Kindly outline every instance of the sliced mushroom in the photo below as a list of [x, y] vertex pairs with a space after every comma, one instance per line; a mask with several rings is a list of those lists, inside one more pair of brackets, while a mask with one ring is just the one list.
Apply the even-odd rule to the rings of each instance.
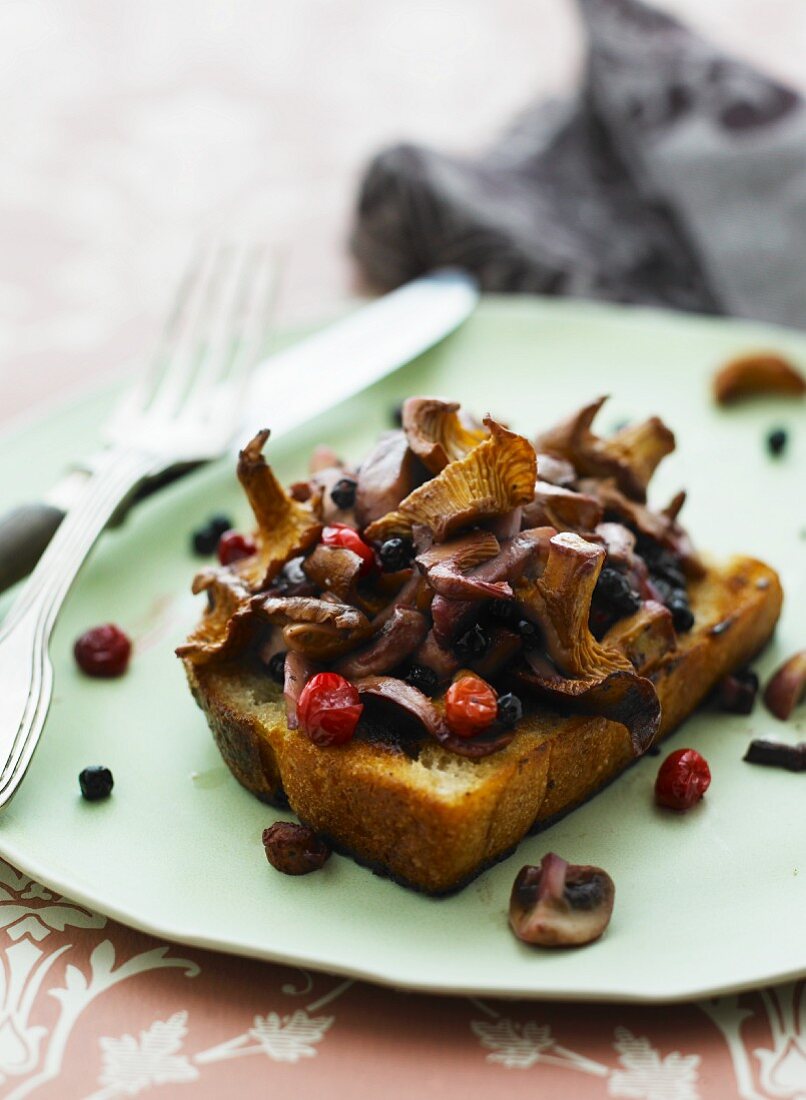
[[267, 464], [262, 452], [270, 434], [265, 430], [257, 434], [240, 453], [237, 469], [238, 477], [247, 495], [258, 526], [257, 535], [258, 553], [235, 564], [232, 568], [254, 591], [266, 587], [289, 559], [304, 552], [318, 540], [322, 526], [309, 504], [296, 501], [286, 493]]
[[460, 659], [456, 656], [452, 649], [442, 646], [437, 639], [435, 630], [432, 629], [414, 654], [413, 660], [415, 664], [424, 666], [434, 672], [438, 679], [443, 682], [449, 680], [461, 665]]
[[671, 514], [656, 512], [645, 506], [629, 499], [619, 491], [611, 480], [600, 481], [587, 479], [580, 483], [580, 488], [598, 499], [604, 508], [606, 517], [616, 518], [632, 530], [653, 540], [672, 551], [680, 558], [683, 569], [687, 576], [694, 578], [704, 576], [705, 569], [685, 530]]
[[537, 452], [537, 463], [538, 475], [541, 480], [563, 488], [572, 488], [577, 478], [577, 472], [571, 462], [566, 459], [543, 452]]
[[511, 598], [513, 590], [505, 580], [487, 581], [473, 576], [473, 569], [497, 555], [500, 549], [499, 541], [490, 531], [476, 531], [457, 539], [437, 544], [416, 558], [416, 564], [427, 577], [430, 585], [437, 594], [453, 599]]
[[539, 436], [535, 445], [539, 452], [546, 452], [570, 461], [581, 477], [614, 478], [620, 490], [633, 499], [644, 502], [648, 483], [661, 460], [675, 448], [674, 434], [656, 417], [634, 426], [629, 426], [607, 439], [596, 436], [591, 430], [591, 424], [607, 398], [603, 397], [582, 408], [567, 420]]
[[352, 680], [362, 677], [385, 674], [403, 662], [424, 640], [429, 629], [427, 620], [423, 614], [411, 609], [396, 608], [391, 616], [367, 645], [339, 659], [333, 670]]
[[523, 507], [523, 524], [527, 527], [534, 527], [550, 525], [562, 530], [592, 531], [602, 519], [603, 509], [601, 503], [592, 496], [538, 480], [533, 501]]
[[250, 605], [251, 593], [245, 581], [229, 569], [211, 568], [200, 572], [193, 580], [192, 590], [195, 595], [207, 591], [208, 605], [201, 621], [185, 643], [176, 648], [176, 654], [196, 664], [204, 664], [214, 660], [219, 661], [233, 657], [247, 645], [254, 632], [254, 615]]
[[516, 597], [526, 616], [539, 624], [543, 632], [547, 656], [528, 651], [525, 655], [529, 667], [518, 674], [526, 685], [575, 704], [581, 709], [625, 725], [630, 733], [634, 752], [638, 755], [648, 748], [659, 728], [661, 712], [658, 696], [651, 681], [638, 676], [628, 658], [617, 650], [596, 641], [588, 626], [592, 596], [605, 556], [605, 549], [569, 532], [561, 532], [551, 539], [547, 564], [541, 576], [533, 581], [522, 581], [516, 588]]
[[430, 528], [436, 541], [443, 541], [457, 530], [503, 514], [532, 499], [536, 477], [536, 455], [529, 441], [489, 419], [484, 421], [492, 433], [465, 457], [446, 466], [439, 474], [416, 489], [396, 509], [370, 525], [364, 535], [370, 540], [380, 540], [395, 536], [412, 537], [414, 525], [422, 524]]
[[409, 447], [431, 474], [437, 474], [447, 465], [463, 458], [489, 434], [485, 429], [469, 427], [459, 415], [459, 404], [445, 402], [437, 398], [413, 397], [405, 401], [402, 411], [402, 423]]
[[756, 351], [739, 356], [728, 362], [718, 371], [713, 380], [714, 395], [717, 402], [724, 405], [733, 403], [741, 399], [762, 395], [799, 397], [806, 393], [806, 379], [794, 365], [778, 353], [770, 351]]
[[764, 702], [773, 715], [783, 722], [788, 719], [806, 692], [806, 650], [801, 650], [788, 659], [776, 672], [767, 685], [764, 695]]
[[359, 555], [344, 547], [330, 547], [320, 543], [304, 562], [302, 567], [306, 576], [322, 591], [330, 591], [344, 602], [348, 602], [363, 563]]
[[300, 652], [289, 650], [286, 654], [284, 669], [284, 681], [283, 690], [286, 706], [286, 719], [289, 730], [298, 728], [297, 705], [302, 691], [305, 685], [318, 670], [317, 666]]
[[356, 521], [359, 527], [364, 527], [395, 509], [415, 488], [422, 478], [415, 458], [402, 431], [391, 431], [381, 436], [374, 448], [362, 463], [358, 472], [355, 508]]
[[510, 896], [509, 917], [510, 925], [516, 937], [526, 943], [550, 947], [559, 946], [578, 946], [592, 942], [601, 936], [610, 922], [615, 898], [615, 886], [610, 876], [601, 867], [569, 864], [554, 853], [548, 853], [538, 866], [523, 866], [516, 879]]
[[458, 737], [451, 733], [434, 705], [426, 695], [408, 683], [391, 676], [372, 676], [353, 682], [361, 697], [367, 696], [396, 705], [406, 712], [408, 716], [417, 720], [429, 735], [450, 751], [469, 759], [480, 759], [502, 749], [514, 739], [515, 731], [495, 728], [476, 737], [467, 739]]
[[677, 648], [677, 643], [672, 614], [665, 606], [655, 601], [646, 601], [639, 610], [632, 615], [616, 623], [603, 637], [602, 644], [615, 649], [624, 654], [640, 675], [645, 675], [657, 666], [663, 657]]
[[454, 638], [470, 625], [477, 612], [477, 600], [489, 598], [486, 585], [499, 583], [506, 580], [509, 587], [533, 566], [535, 570], [542, 569], [548, 556], [550, 539], [557, 532], [552, 526], [522, 531], [514, 538], [504, 543], [496, 556], [473, 569], [466, 578], [465, 598], [451, 598], [440, 593], [435, 595], [431, 607], [435, 638], [441, 646], [449, 646]]
[[257, 616], [283, 628], [283, 638], [288, 649], [300, 653], [314, 661], [330, 661], [352, 649], [371, 634], [373, 628], [366, 616], [357, 608], [327, 598], [297, 597], [281, 597], [264, 594], [252, 598], [251, 605]]

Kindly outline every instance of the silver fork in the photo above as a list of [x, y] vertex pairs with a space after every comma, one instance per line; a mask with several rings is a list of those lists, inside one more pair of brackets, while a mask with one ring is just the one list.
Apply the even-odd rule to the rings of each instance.
[[100, 453], [82, 496], [62, 521], [48, 547], [0, 627], [0, 808], [10, 800], [21, 782], [40, 737], [51, 701], [53, 672], [49, 656], [49, 640], [64, 599], [89, 552], [119, 505], [145, 480], [180, 464], [210, 460], [225, 452], [237, 428], [239, 409], [248, 373], [261, 350], [267, 330], [273, 280], [269, 255], [260, 245], [247, 248], [219, 245], [204, 249], [191, 264], [180, 285], [151, 366], [139, 384], [126, 396], [103, 431], [107, 448]]

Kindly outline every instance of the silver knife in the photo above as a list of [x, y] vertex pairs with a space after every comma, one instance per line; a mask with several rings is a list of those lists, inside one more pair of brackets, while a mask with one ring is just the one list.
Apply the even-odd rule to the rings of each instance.
[[[270, 356], [253, 370], [239, 442], [252, 435], [265, 419], [275, 438], [359, 392], [412, 360], [458, 327], [474, 309], [480, 295], [475, 280], [463, 271], [443, 270], [414, 280], [287, 349]], [[31, 572], [68, 508], [74, 503], [95, 466], [96, 456], [91, 454], [71, 467], [41, 501], [20, 505], [0, 518], [0, 593]], [[195, 468], [187, 465], [145, 485], [114, 519], [119, 523], [132, 504]]]

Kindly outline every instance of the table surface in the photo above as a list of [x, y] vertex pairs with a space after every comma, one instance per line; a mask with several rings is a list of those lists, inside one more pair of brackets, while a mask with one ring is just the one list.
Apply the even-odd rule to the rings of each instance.
[[[229, 6], [206, 0], [74, 0], [10, 0], [0, 8], [0, 112], [4, 165], [0, 185], [0, 428], [118, 371], [148, 349], [178, 269], [199, 232], [260, 235], [276, 249], [279, 275], [278, 325], [336, 314], [358, 292], [345, 247], [357, 179], [367, 158], [383, 143], [408, 137], [458, 150], [477, 148], [532, 97], [570, 88], [582, 53], [573, 7], [559, 0], [338, 0], [242, 0]], [[631, 1097], [644, 1100], [796, 1099], [806, 1097], [806, 983], [692, 1005], [667, 1007], [558, 1005], [425, 997], [160, 943], [59, 898], [0, 860], [0, 1097], [62, 1100], [147, 1094], [203, 1098], [264, 1095], [382, 1097], [462, 1095]], [[669, 0], [662, 5], [786, 80], [802, 86], [806, 6], [799, 0]]]

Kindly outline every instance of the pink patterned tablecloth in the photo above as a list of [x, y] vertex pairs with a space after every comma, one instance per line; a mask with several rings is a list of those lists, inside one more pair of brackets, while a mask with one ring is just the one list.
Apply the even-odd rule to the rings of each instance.
[[[8, 0], [0, 9], [0, 117], [4, 159], [0, 182], [0, 421], [8, 423], [99, 379], [146, 347], [189, 241], [201, 230], [225, 226], [265, 236], [276, 245], [282, 273], [279, 318], [293, 323], [339, 310], [352, 289], [344, 245], [356, 176], [364, 159], [382, 142], [407, 135], [461, 149], [481, 140], [533, 94], [562, 89], [578, 64], [579, 44], [571, 8], [557, 0], [446, 0], [438, 5], [394, 0], [244, 0], [226, 5], [209, 0]], [[804, 1100], [806, 1096], [806, 983], [675, 1007], [557, 1005], [414, 995], [157, 942], [58, 897], [0, 860], [0, 1097], [60, 1100], [148, 1095], [211, 1100], [229, 1096], [474, 1097], [622, 1097], [637, 1100]], [[798, 0], [732, 0], [731, 4], [668, 0], [667, 6], [790, 81], [803, 83], [806, 6]]]

